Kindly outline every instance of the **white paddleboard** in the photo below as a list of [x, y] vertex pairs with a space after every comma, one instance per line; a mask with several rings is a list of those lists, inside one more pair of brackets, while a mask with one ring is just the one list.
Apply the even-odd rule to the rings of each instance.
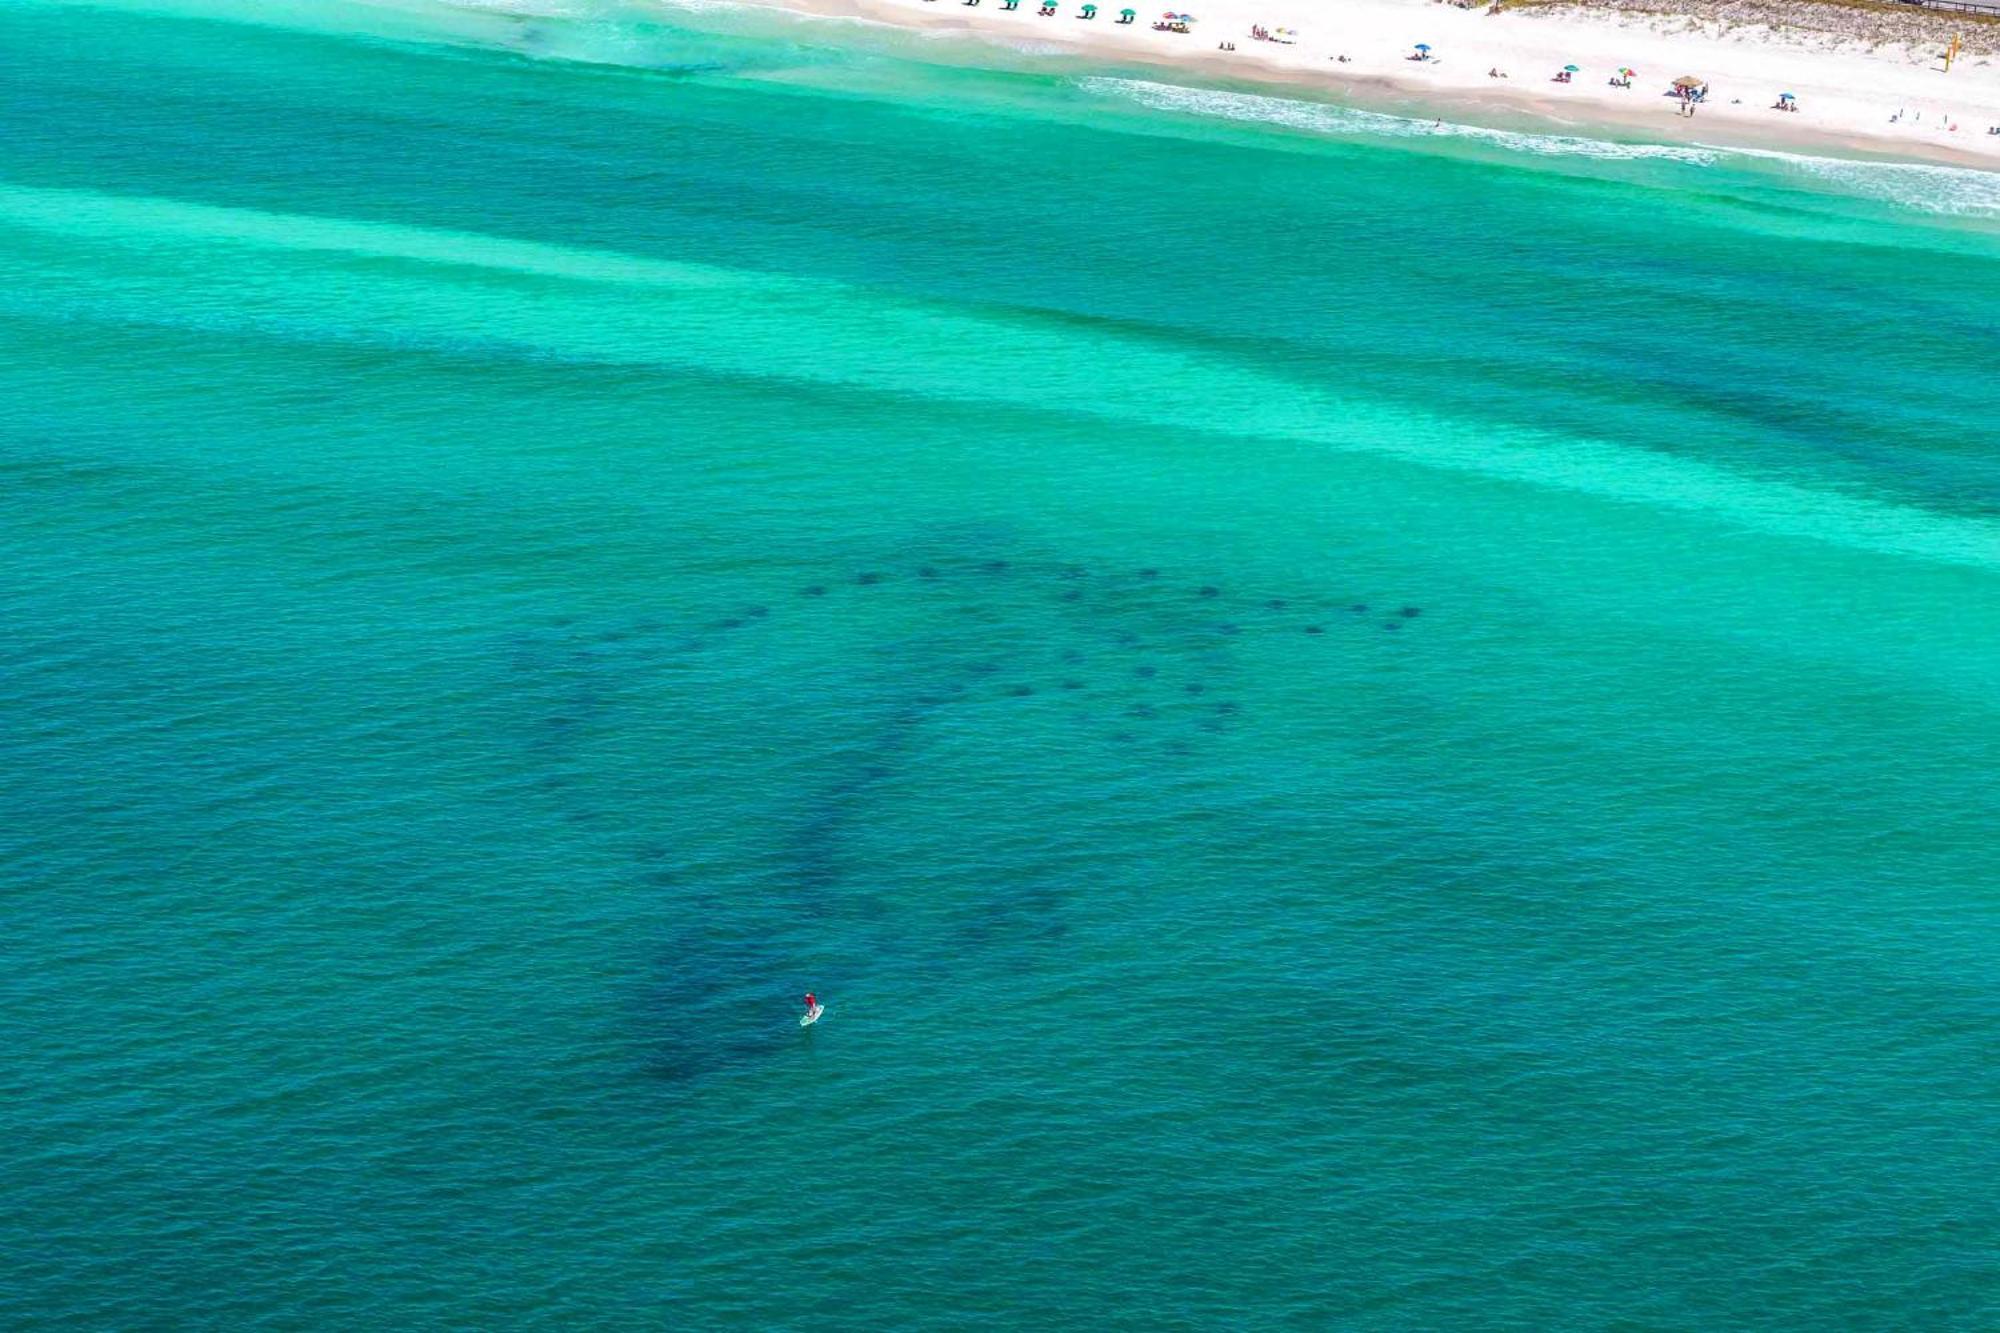
[[817, 1022], [825, 1012], [824, 1004], [816, 1004], [810, 1012], [802, 1016], [800, 1020], [800, 1027], [807, 1027]]

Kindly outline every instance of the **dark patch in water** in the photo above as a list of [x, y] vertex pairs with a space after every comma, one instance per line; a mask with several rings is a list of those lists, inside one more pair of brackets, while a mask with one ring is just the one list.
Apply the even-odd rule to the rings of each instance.
[[1214, 598], [1218, 596], [1220, 592], [1219, 588], [1209, 585], [1204, 585], [1198, 591], [1198, 596], [1205, 598]]
[[654, 979], [641, 997], [642, 1021], [656, 1044], [649, 1068], [659, 1078], [683, 1084], [766, 1059], [796, 1039], [795, 1022], [784, 1019], [786, 997], [774, 992], [777, 986], [799, 978], [802, 960], [772, 941], [784, 938], [784, 922], [773, 918], [776, 908], [745, 912], [739, 903], [724, 904], [699, 895], [676, 908], [676, 925], [662, 945]]
[[1240, 709], [1238, 703], [1225, 701], [1217, 704], [1214, 709], [1218, 714], [1227, 715], [1233, 715], [1238, 713]]
[[1156, 579], [1159, 575], [1159, 569], [1148, 567], [1138, 571], [1137, 577], [1143, 580], [1151, 580]]
[[1025, 697], [1032, 696], [1035, 692], [1034, 687], [1027, 685], [1016, 685], [1009, 688], [1008, 693], [1011, 697]]
[[1061, 653], [1060, 658], [1063, 662], [1073, 664], [1079, 662], [1083, 659], [1083, 654], [1077, 649], [1066, 649]]
[[1421, 608], [1414, 606], [1405, 606], [1400, 609], [1399, 614], [1406, 619], [1410, 619], [1415, 618], [1421, 614]]
[[1323, 634], [1323, 627], [1319, 625], [1309, 625], [1305, 627], [1304, 633], [1314, 636]]
[[767, 617], [769, 613], [768, 608], [760, 605], [747, 608], [746, 615], [753, 619], [761, 619]]
[[917, 572], [919, 578], [925, 580], [935, 580], [938, 576], [938, 572], [933, 566], [922, 566]]
[[826, 591], [825, 587], [821, 585], [812, 585], [802, 589], [802, 595], [809, 597], [820, 597], [824, 595]]
[[1156, 718], [1158, 714], [1157, 709], [1147, 704], [1139, 704], [1127, 709], [1127, 715], [1136, 718], [1148, 720]]
[[961, 945], [986, 948], [1054, 941], [1067, 934], [1067, 925], [1058, 917], [1065, 904], [1065, 895], [1050, 886], [1034, 885], [1019, 892], [997, 896], [979, 905], [959, 932]]
[[1068, 565], [1060, 573], [1060, 577], [1071, 580], [1085, 578], [1088, 572], [1084, 567], [1075, 565]]
[[1066, 679], [1061, 682], [1061, 687], [1065, 690], [1080, 690], [1086, 687], [1083, 681], [1074, 679]]
[[873, 571], [859, 573], [856, 577], [857, 584], [864, 586], [870, 586], [881, 583], [882, 575]]
[[1352, 613], [1359, 614], [1365, 614], [1369, 609], [1368, 605], [1364, 603], [1355, 603], [1348, 608]]
[[1080, 600], [1082, 594], [1076, 590], [1067, 590], [1061, 594], [1061, 600], [1065, 602], [1075, 602]]
[[741, 628], [745, 622], [741, 618], [731, 617], [718, 622], [718, 628], [725, 629]]
[[1278, 598], [1268, 599], [1266, 603], [1267, 608], [1274, 610], [1285, 610], [1288, 604], [1286, 599]]
[[1203, 684], [1199, 682], [1190, 682], [1183, 686], [1185, 693], [1192, 695], [1199, 695], [1205, 692], [1207, 687]]
[[1001, 559], [993, 559], [984, 562], [981, 566], [982, 571], [990, 573], [1001, 573], [1007, 571], [1010, 567], [1009, 562]]
[[1145, 678], [1150, 678], [1157, 675], [1157, 667], [1150, 665], [1143, 665], [1135, 668], [1135, 674], [1140, 677]]
[[1398, 631], [1401, 627], [1400, 622], [1392, 620], [1382, 622], [1382, 627], [1388, 631]]
[[1224, 622], [1215, 626], [1216, 632], [1225, 636], [1234, 636], [1240, 632], [1239, 628], [1236, 624]]

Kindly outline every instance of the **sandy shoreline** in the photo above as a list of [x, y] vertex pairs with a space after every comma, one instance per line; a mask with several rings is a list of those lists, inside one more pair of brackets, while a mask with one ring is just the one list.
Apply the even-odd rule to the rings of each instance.
[[[1093, 21], [1079, 18], [1080, 0], [1064, 0], [1055, 16], [1042, 16], [1033, 0], [1010, 12], [993, 0], [757, 0], [773, 8], [982, 38], [1014, 47], [1073, 49], [1079, 56], [1162, 66], [1209, 79], [1261, 81], [1404, 104], [1529, 119], [1543, 129], [1575, 132], [1594, 126], [1636, 133], [1660, 143], [1853, 153], [2000, 170], [2000, 86], [2000, 61], [1977, 47], [1942, 71], [1942, 44], [1879, 44], [1787, 29], [1733, 27], [1606, 10], [1530, 9], [1494, 14], [1420, 0], [1207, 0], [1186, 9], [1197, 17], [1188, 34], [1154, 31], [1162, 6], [1141, 9], [1133, 25], [1116, 21], [1127, 0], [1108, 0]], [[1672, 79], [1687, 73], [1709, 81], [1709, 94], [1691, 118], [1668, 92]], [[1252, 40], [1252, 25], [1297, 30], [1295, 45]], [[1796, 93], [1799, 111], [1787, 113], [1772, 108], [1780, 93]], [[1610, 86], [1616, 70], [1637, 70], [1630, 89]], [[1991, 45], [1992, 29], [1968, 25], [1968, 36]], [[1430, 44], [1432, 60], [1409, 61], [1417, 42]], [[1555, 73], [1570, 64], [1581, 67], [1568, 84], [1554, 81]]]

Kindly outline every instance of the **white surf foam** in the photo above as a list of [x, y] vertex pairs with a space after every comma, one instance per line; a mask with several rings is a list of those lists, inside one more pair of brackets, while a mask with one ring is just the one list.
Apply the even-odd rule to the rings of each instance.
[[2000, 217], [2000, 173], [1935, 164], [1870, 161], [1815, 156], [1773, 150], [1733, 149], [1733, 155], [1775, 162], [1788, 169], [1840, 190], [1935, 214], [1968, 217]]
[[1439, 137], [1477, 141], [1524, 154], [1615, 160], [1656, 159], [1700, 165], [1713, 164], [1719, 153], [1712, 148], [1640, 143], [1623, 143], [1577, 136], [1539, 134], [1409, 117], [1317, 102], [1110, 77], [1091, 77], [1080, 81], [1087, 91], [1125, 98], [1153, 109], [1278, 125], [1319, 133], [1399, 138]]
[[2000, 173], [1935, 164], [1874, 161], [1705, 144], [1684, 146], [1619, 142], [1572, 135], [1530, 133], [1424, 119], [1303, 100], [1111, 77], [1091, 77], [1079, 81], [1086, 92], [1122, 98], [1151, 109], [1287, 127], [1313, 133], [1391, 138], [1443, 138], [1473, 141], [1528, 155], [1609, 160], [1661, 160], [1706, 167], [1734, 160], [1762, 160], [1836, 191], [1939, 215], [2000, 219]]

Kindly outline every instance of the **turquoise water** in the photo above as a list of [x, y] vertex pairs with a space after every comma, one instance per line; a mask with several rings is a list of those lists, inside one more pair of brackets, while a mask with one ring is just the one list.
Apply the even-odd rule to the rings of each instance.
[[2000, 786], [1999, 186], [1978, 174], [1479, 130], [1020, 57], [986, 72], [953, 45], [747, 14], [583, 3], [560, 18], [418, 4], [18, 1], [0, 10], [0, 811], [4, 915], [0, 1318], [12, 1327], [1991, 1327], [2000, 1320]]

